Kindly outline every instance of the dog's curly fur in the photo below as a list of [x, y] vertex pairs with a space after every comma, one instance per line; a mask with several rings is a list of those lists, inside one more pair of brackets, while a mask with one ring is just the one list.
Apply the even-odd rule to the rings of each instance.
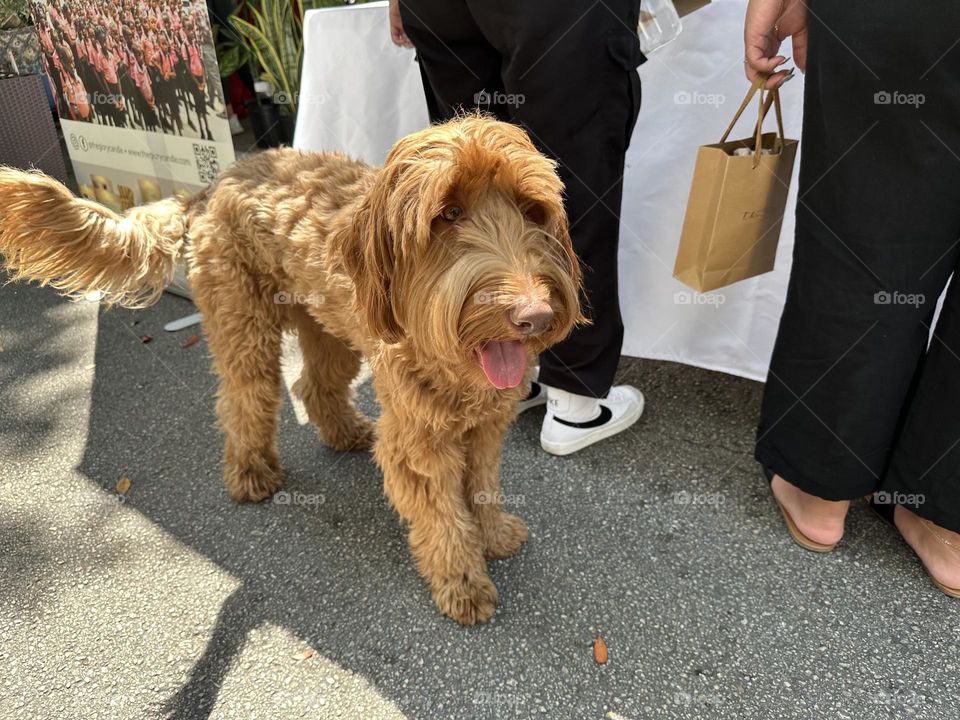
[[[165, 200], [118, 215], [94, 203], [73, 197], [65, 187], [42, 175], [0, 168], [0, 251], [14, 279], [38, 280], [74, 294], [100, 290], [107, 301], [136, 307], [155, 301], [170, 278], [178, 257], [184, 254], [220, 384], [216, 409], [225, 434], [224, 479], [231, 498], [258, 502], [281, 488], [282, 479], [275, 435], [281, 399], [280, 352], [282, 330], [296, 331], [306, 363], [295, 388], [324, 441], [340, 451], [373, 445], [389, 499], [409, 525], [409, 548], [441, 611], [464, 624], [485, 621], [494, 611], [498, 592], [487, 574], [486, 560], [515, 554], [528, 535], [522, 520], [500, 508], [500, 445], [527, 384], [497, 390], [481, 369], [480, 351], [489, 341], [521, 341], [530, 358], [564, 337], [582, 317], [579, 308], [580, 271], [570, 243], [556, 166], [538, 152], [519, 127], [471, 115], [399, 140], [380, 170], [335, 153], [310, 154], [287, 149], [265, 152], [226, 170], [212, 187], [189, 200]], [[376, 428], [354, 408], [350, 387], [364, 356], [369, 362], [382, 412]], [[517, 322], [517, 313], [535, 305], [541, 309], [537, 326]]]

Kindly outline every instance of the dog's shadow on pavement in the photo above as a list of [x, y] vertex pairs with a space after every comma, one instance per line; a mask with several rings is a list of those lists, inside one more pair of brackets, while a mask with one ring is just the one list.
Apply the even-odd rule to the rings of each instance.
[[[125, 570], [125, 553], [148, 566], [153, 545], [98, 541], [133, 510], [188, 550], [159, 560], [157, 577], [180, 578], [178, 562], [191, 565], [194, 554], [217, 566], [208, 590], [221, 603], [210, 631], [210, 603], [181, 620], [174, 614], [144, 620], [144, 626], [184, 643], [167, 662], [183, 661], [162, 687], [136, 688], [150, 705], [137, 718], [261, 717], [273, 699], [334, 697], [337, 704], [313, 714], [349, 718], [663, 717], [667, 718], [762, 717], [769, 697], [781, 712], [784, 680], [819, 673], [832, 656], [846, 659], [837, 676], [806, 686], [820, 708], [863, 707], [881, 697], [892, 718], [908, 702], [920, 717], [944, 717], [952, 680], [949, 648], [935, 644], [955, 619], [949, 601], [932, 595], [916, 559], [862, 507], [851, 514], [847, 541], [829, 557], [814, 559], [791, 545], [751, 456], [760, 385], [669, 363], [623, 362], [619, 380], [643, 386], [648, 407], [636, 429], [569, 458], [548, 458], [537, 444], [542, 409], [523, 414], [507, 435], [502, 471], [506, 504], [526, 520], [532, 535], [517, 557], [490, 564], [501, 597], [497, 613], [487, 625], [465, 629], [438, 613], [408, 554], [403, 529], [383, 496], [381, 475], [367, 453], [330, 451], [286, 400], [281, 413], [279, 438], [289, 502], [240, 505], [228, 498], [221, 479], [222, 438], [214, 414], [215, 381], [203, 341], [185, 342], [195, 331], [163, 333], [163, 323], [193, 311], [189, 302], [167, 296], [145, 311], [72, 309], [46, 290], [17, 288], [28, 295], [8, 304], [32, 310], [2, 319], [0, 435], [14, 468], [67, 471], [64, 483], [44, 476], [16, 478], [25, 484], [48, 481], [72, 493], [74, 454], [57, 459], [59, 448], [87, 431], [78, 471], [102, 489], [102, 501], [87, 512], [63, 511], [76, 527], [41, 537], [33, 523], [51, 520], [25, 503], [19, 514], [0, 518], [0, 552], [9, 547], [0, 599], [26, 609], [45, 605], [43, 570], [68, 558], [65, 567], [105, 574]], [[610, 641], [610, 663], [596, 665], [590, 647], [598, 631]], [[373, 416], [377, 407], [368, 383], [360, 388], [360, 408]], [[908, 614], [917, 628], [910, 638], [882, 628], [899, 628]], [[308, 645], [319, 657], [300, 665], [290, 655]], [[117, 516], [117, 479], [133, 480]], [[279, 629], [283, 657], [259, 630]], [[172, 600], [198, 595], [197, 588], [172, 589]], [[941, 647], [940, 663], [914, 650]], [[890, 657], [898, 658], [897, 679], [890, 679]]]
[[[222, 439], [214, 413], [215, 380], [202, 340], [184, 349], [189, 332], [163, 334], [162, 323], [192, 310], [187, 302], [166, 296], [157, 307], [135, 312], [118, 309], [100, 311], [87, 438], [79, 470], [110, 494], [124, 474], [134, 481], [125, 503], [240, 582], [223, 604], [208, 642], [181, 685], [152, 713], [181, 720], [209, 717], [218, 706], [218, 694], [253, 631], [267, 623], [284, 629], [331, 662], [368, 680], [389, 703], [411, 718], [532, 716], [582, 717], [617, 697], [627, 718], [668, 691], [639, 681], [631, 667], [642, 660], [654, 667], [676, 663], [677, 638], [689, 631], [692, 613], [716, 614], [691, 592], [678, 612], [668, 608], [690, 554], [697, 552], [698, 522], [691, 513], [665, 530], [657, 512], [672, 513], [670, 497], [690, 479], [677, 476], [674, 459], [663, 456], [664, 437], [647, 439], [645, 431], [609, 443], [604, 451], [561, 460], [545, 457], [537, 446], [540, 412], [522, 416], [511, 430], [503, 454], [504, 493], [531, 528], [531, 539], [517, 557], [491, 564], [491, 574], [501, 594], [498, 612], [489, 624], [465, 629], [437, 612], [408, 555], [403, 528], [383, 495], [381, 475], [367, 452], [337, 453], [323, 446], [311, 424], [301, 425], [288, 398], [281, 412], [279, 438], [289, 502], [239, 505], [227, 497], [221, 478]], [[595, 666], [589, 647], [598, 630], [614, 636], [623, 671]], [[744, 385], [730, 380], [715, 401], [718, 412], [728, 412]], [[371, 416], [378, 412], [369, 383], [359, 388], [359, 407]], [[715, 647], [738, 643], [736, 633], [711, 626]], [[747, 448], [753, 428], [743, 422], [730, 433], [742, 435]], [[676, 428], [686, 442], [696, 442], [697, 428]], [[660, 608], [657, 623], [638, 622], [650, 608]], [[638, 427], [657, 420], [655, 405]], [[721, 664], [719, 656], [702, 662]]]
[[[226, 495], [221, 476], [222, 437], [214, 413], [216, 384], [203, 339], [186, 349], [183, 341], [199, 328], [174, 335], [160, 331], [162, 323], [192, 309], [186, 302], [165, 296], [161, 311], [100, 310], [86, 444], [78, 470], [111, 495], [120, 476], [134, 480], [125, 503], [241, 582], [221, 608], [205, 650], [193, 666], [185, 683], [156, 712], [165, 718], [207, 718], [216, 706], [218, 691], [252, 631], [268, 623], [284, 628], [334, 663], [369, 678], [387, 698], [415, 716], [431, 716], [420, 693], [404, 698], [381, 684], [387, 676], [401, 677], [396, 664], [412, 644], [406, 632], [419, 625], [436, 627], [435, 637], [444, 643], [462, 639], [464, 630], [435, 611], [426, 589], [408, 557], [403, 529], [383, 494], [381, 476], [368, 452], [334, 452], [321, 443], [312, 425], [299, 423], [288, 396], [281, 411], [279, 439], [285, 474], [286, 503], [237, 504]], [[373, 417], [378, 411], [369, 382], [358, 389], [358, 406]]]

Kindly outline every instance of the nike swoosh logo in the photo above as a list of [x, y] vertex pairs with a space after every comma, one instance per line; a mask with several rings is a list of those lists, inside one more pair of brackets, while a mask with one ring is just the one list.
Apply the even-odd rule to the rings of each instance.
[[555, 416], [553, 420], [566, 426], [578, 429], [589, 429], [598, 427], [604, 425], [612, 419], [613, 415], [612, 411], [606, 406], [601, 405], [601, 411], [599, 416], [591, 421], [583, 422], [573, 422], [565, 420]]

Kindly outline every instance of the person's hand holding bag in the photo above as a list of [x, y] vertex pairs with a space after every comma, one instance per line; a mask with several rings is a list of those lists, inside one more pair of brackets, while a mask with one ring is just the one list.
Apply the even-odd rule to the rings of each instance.
[[766, 87], [770, 89], [781, 86], [792, 76], [792, 70], [775, 71], [778, 67], [787, 61], [786, 57], [778, 54], [782, 41], [788, 37], [792, 37], [794, 62], [802, 72], [806, 70], [807, 48], [807, 6], [805, 0], [750, 0], [746, 14], [744, 32], [745, 58], [745, 73], [752, 83], [759, 75], [770, 75]]

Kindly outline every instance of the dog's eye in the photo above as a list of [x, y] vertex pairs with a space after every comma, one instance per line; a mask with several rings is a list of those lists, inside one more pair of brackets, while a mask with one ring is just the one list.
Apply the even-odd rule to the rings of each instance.
[[451, 205], [446, 207], [445, 207], [441, 213], [441, 217], [448, 222], [454, 222], [460, 218], [463, 214], [463, 211], [461, 207], [456, 205]]

